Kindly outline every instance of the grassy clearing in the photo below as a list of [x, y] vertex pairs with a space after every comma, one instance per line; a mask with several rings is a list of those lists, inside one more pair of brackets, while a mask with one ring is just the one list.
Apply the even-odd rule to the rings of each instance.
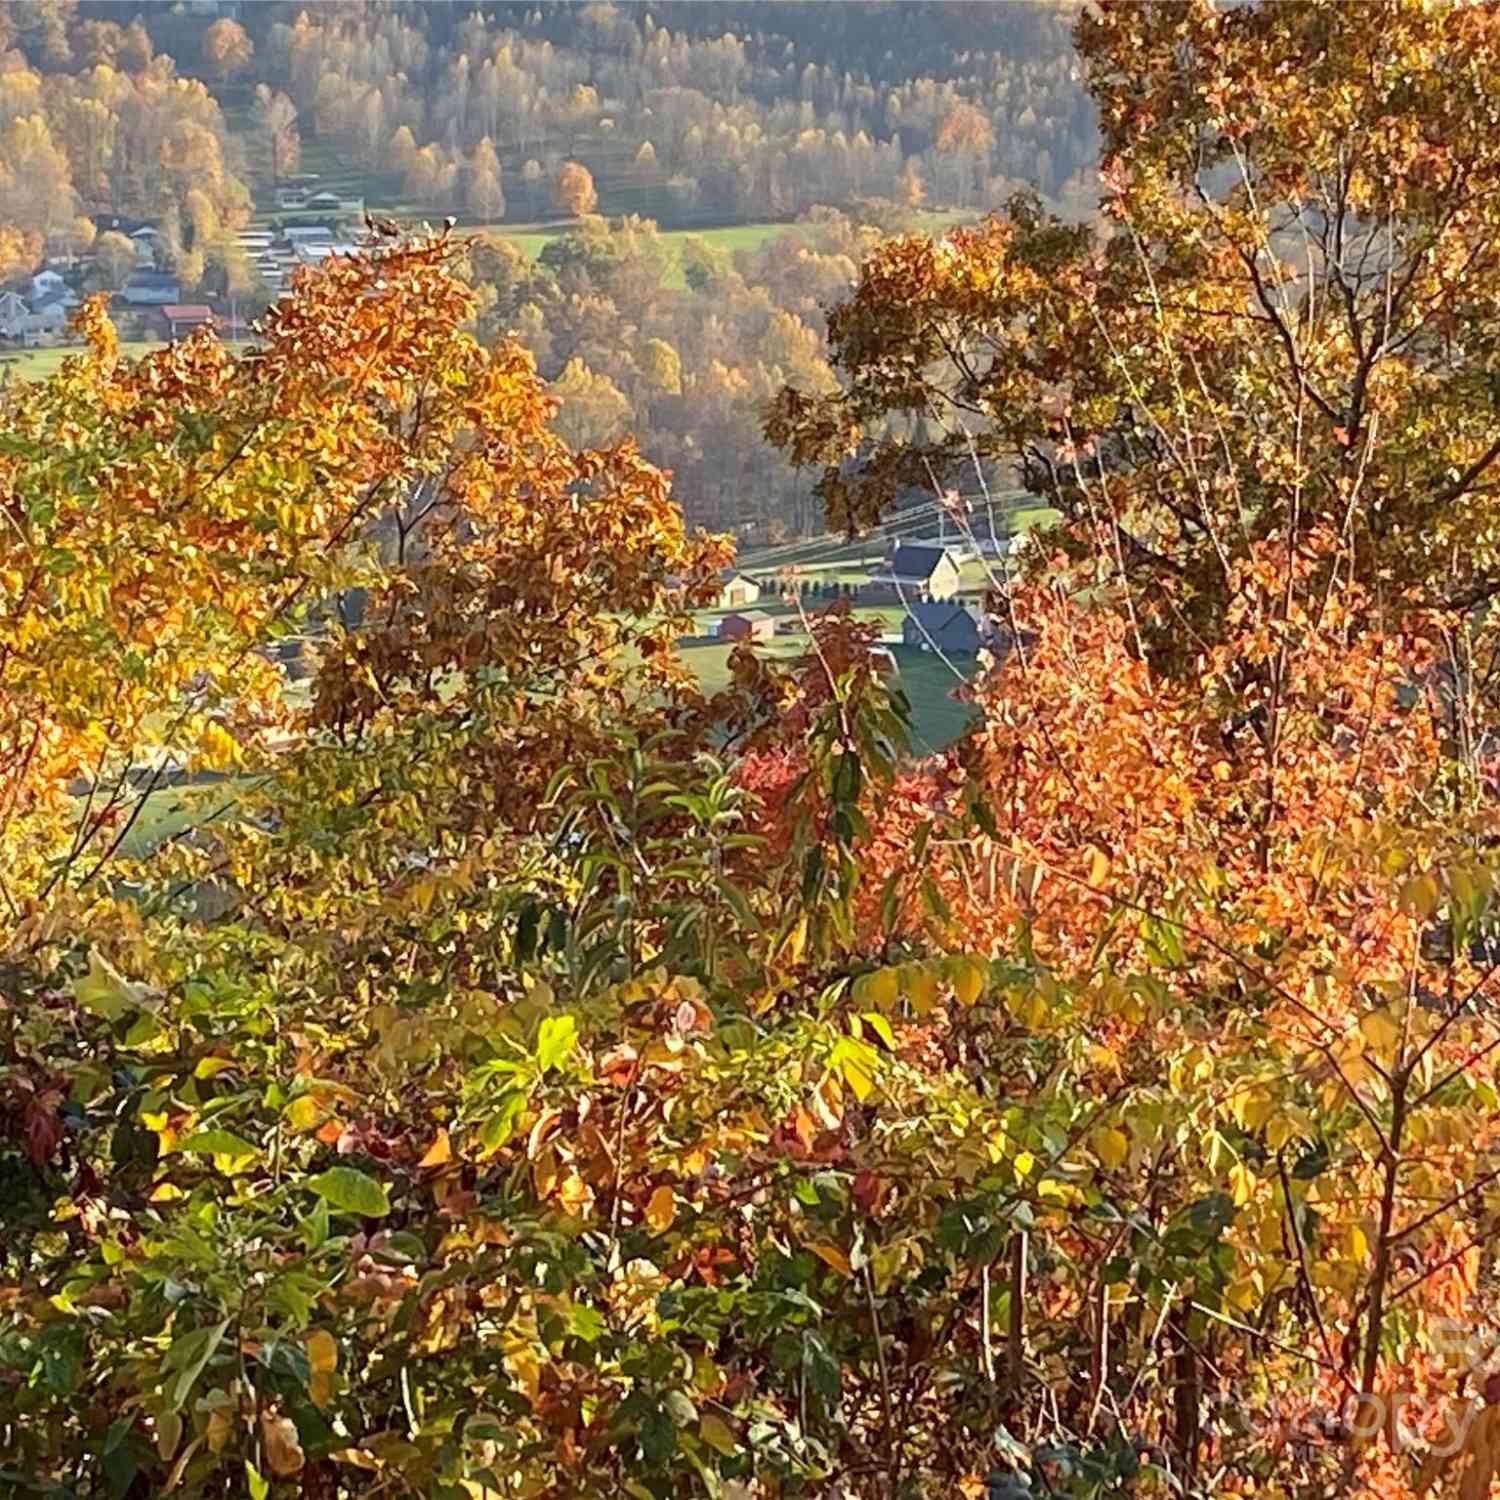
[[[121, 859], [143, 859], [166, 842], [195, 828], [232, 817], [241, 782], [231, 777], [204, 784], [163, 787], [148, 794], [120, 847]], [[959, 684], [949, 667], [934, 654], [919, 649], [896, 646], [891, 648], [899, 669], [901, 685], [911, 703], [913, 750], [921, 756], [941, 750], [959, 738], [976, 719], [972, 709], [952, 696]], [[682, 654], [707, 693], [719, 692], [729, 684], [728, 660], [732, 647], [725, 643], [683, 645]], [[806, 650], [805, 636], [782, 637], [756, 647], [761, 654], [784, 661]], [[888, 629], [899, 628], [900, 610], [860, 610], [860, 617], [875, 619]], [[955, 661], [958, 671], [973, 672], [973, 659]], [[133, 804], [127, 804], [122, 815], [128, 816]]]
[[[45, 348], [10, 350], [0, 353], [0, 381], [9, 373], [9, 378], [29, 380], [43, 380], [56, 373], [67, 358], [84, 353], [85, 347], [82, 343]], [[166, 340], [132, 340], [120, 342], [119, 347], [121, 355], [128, 359], [134, 359], [167, 347]], [[232, 349], [244, 348], [244, 341], [226, 341]]]
[[[919, 755], [930, 754], [955, 742], [977, 718], [972, 708], [951, 696], [960, 684], [946, 664], [934, 654], [917, 648], [891, 647], [900, 672], [900, 683], [911, 704], [913, 748]], [[730, 684], [728, 660], [732, 647], [715, 643], [682, 647], [683, 659], [693, 668], [706, 692], [717, 692]], [[756, 647], [762, 655], [782, 659], [799, 654], [807, 647], [804, 638], [780, 638]], [[975, 664], [971, 657], [954, 662], [956, 669], [972, 674]]]
[[[44, 379], [56, 373], [66, 358], [85, 352], [82, 344], [64, 346], [11, 350], [0, 353], [0, 380], [8, 373], [13, 378], [31, 380]], [[127, 341], [120, 344], [120, 352], [128, 357], [135, 357], [164, 346], [161, 341]]]
[[[120, 856], [125, 859], [144, 858], [165, 842], [197, 826], [224, 818], [237, 801], [237, 780], [222, 779], [209, 784], [162, 787], [146, 795], [144, 804], [121, 844]], [[134, 804], [127, 804], [122, 815], [128, 816]]]

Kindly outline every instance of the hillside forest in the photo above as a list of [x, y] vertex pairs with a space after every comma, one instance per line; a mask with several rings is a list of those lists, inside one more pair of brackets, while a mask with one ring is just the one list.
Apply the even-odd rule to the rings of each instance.
[[155, 263], [171, 271], [180, 303], [212, 302], [222, 321], [252, 315], [281, 290], [248, 235], [318, 218], [286, 209], [295, 181], [339, 195], [335, 240], [362, 235], [362, 210], [410, 223], [454, 218], [485, 231], [467, 273], [481, 292], [478, 332], [519, 338], [562, 400], [564, 430], [578, 442], [606, 443], [631, 430], [652, 460], [670, 471], [692, 518], [767, 543], [820, 529], [805, 483], [759, 436], [759, 409], [782, 384], [830, 387], [822, 309], [847, 291], [879, 233], [975, 214], [1025, 188], [1081, 214], [1091, 209], [1097, 134], [1069, 41], [1066, 6], [866, 3], [831, 6], [698, 3], [490, 5], [359, 3], [123, 6], [62, 0], [8, 0], [0, 9], [0, 281], [33, 273], [48, 253], [79, 262], [78, 290], [117, 290], [131, 266], [119, 232], [145, 220], [160, 230]]
[[[696, 523], [627, 425], [591, 430], [508, 320], [496, 288], [547, 276], [546, 334], [572, 299], [622, 306], [668, 230], [581, 218], [531, 262], [485, 232], [372, 219], [356, 245], [304, 265], [241, 340], [205, 328], [140, 350], [121, 340], [107, 289], [79, 300], [66, 356], [0, 393], [0, 1490], [40, 1500], [1044, 1500], [1493, 1500], [1500, 1477], [1500, 738], [1500, 10], [1431, 0], [1106, 0], [1073, 14], [1067, 47], [1098, 128], [1098, 214], [1076, 217], [1028, 192], [969, 224], [867, 236], [845, 206], [808, 220], [854, 268], [824, 307], [822, 362], [786, 369], [756, 420], [835, 533], [879, 529], [918, 487], [963, 536], [970, 490], [1011, 474], [1039, 514], [1023, 545], [1001, 556], [966, 538], [984, 577], [986, 631], [961, 668], [939, 649], [896, 646], [845, 596], [809, 602], [791, 569], [708, 683], [688, 657], [735, 575], [736, 538]], [[781, 46], [845, 44], [878, 94], [897, 65], [978, 74], [909, 7], [724, 8], [746, 24], [747, 101]], [[595, 27], [600, 80], [650, 45], [644, 14], [540, 9], [518, 19], [556, 50]], [[96, 15], [56, 5], [6, 12], [28, 56], [73, 66]], [[937, 749], [914, 737], [915, 660], [947, 671], [967, 726]], [[468, 13], [369, 11], [435, 69]], [[365, 8], [327, 6], [307, 27], [369, 38]], [[711, 273], [719, 300], [762, 297], [740, 264]], [[223, 31], [226, 81], [253, 55]]]

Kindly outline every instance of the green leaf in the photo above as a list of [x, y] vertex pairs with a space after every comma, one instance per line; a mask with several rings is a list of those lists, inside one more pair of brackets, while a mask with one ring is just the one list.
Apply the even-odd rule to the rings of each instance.
[[269, 1482], [260, 1473], [253, 1463], [246, 1459], [245, 1464], [245, 1471], [248, 1490], [249, 1500], [266, 1500], [269, 1493]]
[[176, 1150], [183, 1153], [199, 1153], [239, 1157], [257, 1154], [259, 1148], [248, 1140], [231, 1131], [220, 1129], [211, 1129], [193, 1134], [178, 1144]]
[[510, 1090], [502, 1095], [496, 1112], [483, 1122], [479, 1134], [481, 1146], [487, 1151], [496, 1151], [509, 1140], [525, 1110], [528, 1095], [521, 1090]]
[[667, 1393], [663, 1399], [664, 1408], [679, 1428], [684, 1428], [694, 1425], [698, 1420], [698, 1412], [696, 1406], [686, 1394], [678, 1389]]
[[539, 1027], [537, 1043], [536, 1058], [539, 1069], [544, 1072], [561, 1064], [574, 1047], [577, 1034], [576, 1022], [570, 1014], [545, 1018]]
[[95, 950], [90, 952], [88, 973], [74, 981], [73, 990], [75, 997], [84, 1008], [111, 1021], [118, 1020], [128, 1011], [143, 1007], [149, 994], [148, 986], [126, 982]]
[[336, 1209], [367, 1217], [380, 1217], [391, 1211], [386, 1187], [363, 1171], [347, 1166], [335, 1166], [308, 1180], [307, 1186]]
[[197, 1329], [176, 1339], [170, 1347], [163, 1362], [163, 1369], [175, 1372], [174, 1379], [167, 1383], [165, 1393], [169, 1411], [177, 1411], [186, 1399], [202, 1371], [221, 1343], [228, 1324], [228, 1319]]
[[669, 1458], [677, 1445], [677, 1428], [670, 1415], [664, 1409], [656, 1408], [646, 1414], [641, 1423], [639, 1436], [642, 1453], [649, 1463], [658, 1464]]

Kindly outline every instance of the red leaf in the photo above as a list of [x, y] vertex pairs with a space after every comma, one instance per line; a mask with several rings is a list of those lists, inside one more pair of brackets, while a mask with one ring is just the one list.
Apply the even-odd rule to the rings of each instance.
[[49, 1090], [35, 1097], [28, 1103], [25, 1115], [28, 1152], [34, 1166], [42, 1169], [50, 1160], [62, 1135], [62, 1128], [57, 1116], [57, 1109], [62, 1097], [56, 1090]]

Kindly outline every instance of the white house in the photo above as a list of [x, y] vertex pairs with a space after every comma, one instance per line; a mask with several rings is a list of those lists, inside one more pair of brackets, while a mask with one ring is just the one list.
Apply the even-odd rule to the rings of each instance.
[[43, 269], [31, 277], [31, 299], [34, 305], [46, 302], [60, 296], [66, 289], [66, 282], [60, 274], [50, 269]]
[[760, 585], [752, 578], [732, 566], [720, 570], [720, 589], [717, 606], [722, 609], [738, 610], [759, 600], [762, 592]]

